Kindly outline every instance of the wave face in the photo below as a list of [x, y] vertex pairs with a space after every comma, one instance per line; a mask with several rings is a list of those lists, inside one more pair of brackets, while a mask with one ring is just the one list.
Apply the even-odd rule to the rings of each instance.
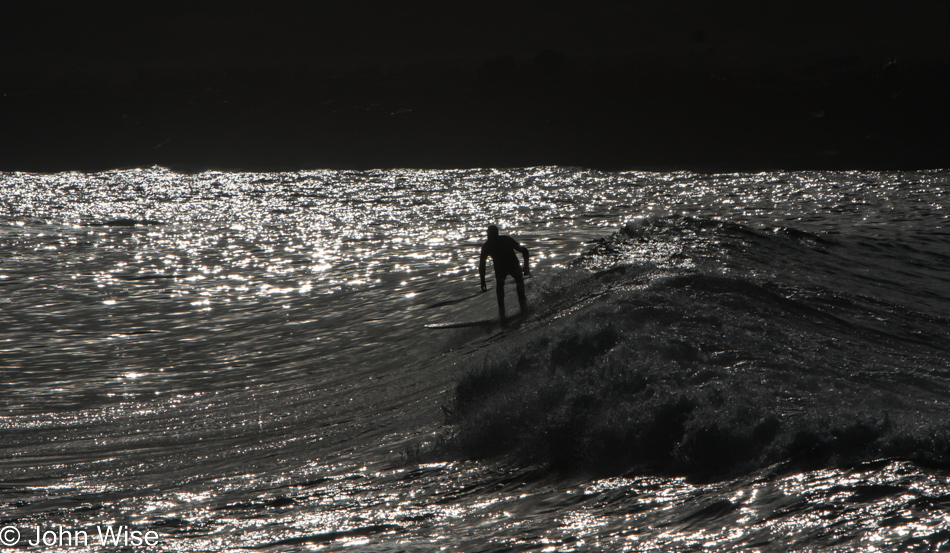
[[[950, 468], [950, 309], [950, 287], [945, 275], [935, 282], [931, 275], [950, 269], [946, 251], [920, 252], [906, 244], [846, 236], [823, 236], [786, 227], [760, 229], [702, 218], [672, 217], [638, 221], [594, 246], [572, 264], [591, 272], [569, 271], [543, 282], [529, 323], [464, 359], [464, 375], [446, 408], [452, 429], [444, 438], [446, 447], [473, 458], [509, 454], [524, 462], [540, 463], [563, 470], [616, 474], [634, 470], [688, 475], [702, 479], [734, 476], [778, 463], [806, 469], [851, 464], [887, 456]], [[916, 280], [906, 274], [922, 255], [929, 264]], [[897, 252], [882, 263], [881, 252]]]

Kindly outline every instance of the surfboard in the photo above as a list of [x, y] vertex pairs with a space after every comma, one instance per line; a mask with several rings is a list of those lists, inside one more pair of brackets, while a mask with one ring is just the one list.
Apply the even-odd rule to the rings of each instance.
[[500, 324], [500, 322], [496, 317], [491, 319], [487, 319], [472, 321], [437, 323], [426, 324], [424, 328], [437, 329], [445, 329], [460, 328], [484, 326], [490, 326]]
[[520, 322], [523, 317], [521, 314], [507, 316], [505, 323], [502, 323], [497, 317], [485, 319], [469, 321], [434, 323], [426, 324], [424, 328], [435, 329], [448, 329], [474, 327], [508, 326]]

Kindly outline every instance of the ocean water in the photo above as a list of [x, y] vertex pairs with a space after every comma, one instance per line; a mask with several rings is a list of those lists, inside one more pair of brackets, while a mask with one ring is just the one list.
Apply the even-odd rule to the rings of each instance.
[[[559, 167], [483, 170], [179, 174], [158, 167], [91, 174], [0, 174], [0, 544], [9, 549], [56, 551], [132, 549], [158, 551], [944, 551], [950, 542], [950, 172], [610, 173]], [[514, 323], [434, 330], [425, 325], [495, 318], [494, 292], [480, 293], [476, 265], [485, 227], [494, 222], [532, 251], [528, 314]], [[510, 285], [508, 310], [518, 310]]]

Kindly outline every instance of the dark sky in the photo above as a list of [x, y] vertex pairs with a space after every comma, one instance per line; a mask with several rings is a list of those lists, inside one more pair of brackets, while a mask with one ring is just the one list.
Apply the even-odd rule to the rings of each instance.
[[51, 2], [47, 0], [4, 0], [4, 61], [17, 67], [46, 65], [113, 69], [128, 71], [157, 66], [198, 67], [301, 64], [321, 68], [359, 67], [439, 60], [483, 60], [502, 55], [533, 56], [543, 49], [553, 49], [578, 59], [618, 56], [642, 56], [675, 70], [692, 69], [698, 55], [716, 59], [716, 63], [744, 67], [772, 63], [803, 62], [846, 55], [924, 59], [947, 56], [946, 26], [950, 12], [945, 2], [771, 1], [632, 0], [613, 2], [425, 2], [215, 1]]
[[[662, 165], [862, 165], [883, 155], [894, 165], [941, 163], [930, 135], [948, 116], [937, 100], [945, 90], [950, 49], [945, 27], [950, 18], [948, 2], [630, 0], [621, 2], [514, 2], [87, 1], [5, 0], [0, 6], [2, 122], [0, 169], [52, 170], [159, 163], [182, 167], [435, 166], [558, 163], [616, 167]], [[675, 138], [674, 127], [693, 138]], [[794, 135], [782, 139], [781, 127]]]

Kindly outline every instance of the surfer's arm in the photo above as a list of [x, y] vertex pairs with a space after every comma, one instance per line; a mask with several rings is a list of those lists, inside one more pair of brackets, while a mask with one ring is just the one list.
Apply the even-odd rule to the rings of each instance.
[[479, 273], [481, 285], [481, 289], [484, 291], [487, 290], [486, 279], [485, 275], [486, 273], [486, 259], [488, 254], [484, 247], [483, 247], [481, 252], [479, 264]]
[[529, 252], [527, 248], [523, 246], [518, 245], [517, 249], [521, 252], [524, 260], [523, 267], [523, 274], [526, 276], [530, 276], [529, 259]]

